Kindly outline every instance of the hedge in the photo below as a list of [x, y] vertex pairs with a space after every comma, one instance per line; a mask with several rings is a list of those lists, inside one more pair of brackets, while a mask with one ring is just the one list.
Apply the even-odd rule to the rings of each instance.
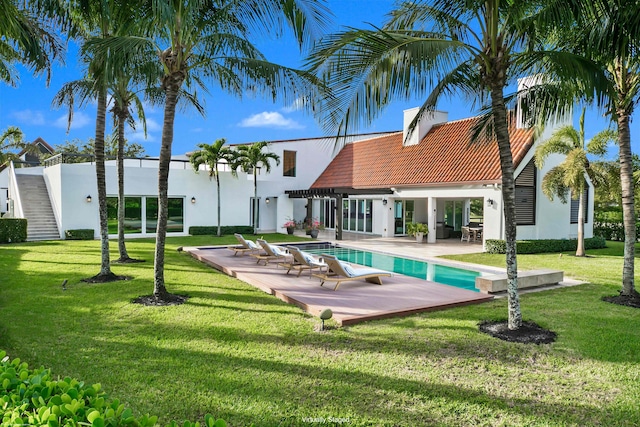
[[[577, 248], [577, 240], [573, 239], [542, 239], [540, 240], [527, 240], [517, 241], [517, 254], [524, 254], [549, 253], [568, 251], [575, 251]], [[486, 252], [494, 254], [502, 254], [506, 253], [506, 244], [505, 240], [489, 239], [486, 242]], [[598, 249], [606, 247], [606, 240], [602, 237], [599, 236], [585, 239], [585, 249]]]
[[[10, 361], [5, 352], [0, 351], [0, 401], [1, 427], [28, 425], [37, 425], [54, 427], [63, 426], [79, 426], [83, 425], [95, 427], [114, 426], [132, 426], [149, 427], [156, 426], [158, 417], [146, 415], [134, 418], [131, 410], [127, 408], [116, 399], [110, 399], [101, 388], [100, 384], [86, 385], [78, 380], [67, 377], [63, 379], [54, 379], [49, 369], [42, 367], [35, 369], [29, 369], [28, 365], [17, 359]], [[208, 427], [223, 427], [227, 425], [224, 420], [216, 420], [210, 415], [206, 415], [204, 425]], [[182, 426], [195, 427], [201, 424], [185, 421]], [[172, 421], [169, 426], [176, 427], [180, 424]]]
[[71, 229], [69, 230], [65, 230], [65, 240], [93, 240], [95, 234], [94, 229]]
[[0, 243], [13, 243], [26, 241], [27, 237], [27, 219], [21, 218], [0, 218]]
[[[252, 226], [221, 226], [221, 235], [230, 235], [235, 233], [244, 234], [253, 234], [254, 230]], [[192, 226], [188, 229], [190, 235], [217, 235], [217, 226]]]
[[[594, 221], [594, 235], [602, 236], [605, 240], [620, 241], [624, 241], [625, 237], [624, 230], [624, 225], [622, 221]], [[640, 222], [636, 224], [636, 241], [640, 241]]]

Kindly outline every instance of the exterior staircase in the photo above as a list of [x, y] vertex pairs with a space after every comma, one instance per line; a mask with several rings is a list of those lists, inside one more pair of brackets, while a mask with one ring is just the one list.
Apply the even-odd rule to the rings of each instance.
[[39, 175], [26, 175], [20, 174], [16, 176], [19, 189], [24, 216], [28, 221], [27, 236], [27, 241], [52, 240], [59, 240], [60, 236], [56, 221], [50, 201], [48, 191], [43, 177]]

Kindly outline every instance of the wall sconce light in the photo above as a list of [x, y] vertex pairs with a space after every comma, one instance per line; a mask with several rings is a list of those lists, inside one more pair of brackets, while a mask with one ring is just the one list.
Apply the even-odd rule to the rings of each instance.
[[191, 203], [194, 204], [196, 203], [196, 199], [194, 195], [191, 199]]
[[494, 202], [494, 200], [490, 198], [488, 199], [487, 200], [487, 205], [489, 206], [493, 206]]
[[388, 201], [386, 198], [382, 200], [383, 205], [384, 205], [386, 206], [388, 202]]
[[87, 203], [91, 203], [92, 201], [92, 197], [91, 195], [87, 195], [86, 197], [86, 201]]
[[270, 199], [268, 196], [265, 200], [265, 203], [268, 205], [270, 203]]

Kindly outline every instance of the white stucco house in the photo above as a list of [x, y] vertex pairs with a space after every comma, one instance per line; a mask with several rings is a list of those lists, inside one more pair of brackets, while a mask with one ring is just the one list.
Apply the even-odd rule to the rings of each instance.
[[[483, 225], [482, 239], [504, 239], [504, 222], [499, 159], [495, 140], [472, 144], [470, 133], [478, 118], [449, 121], [446, 113], [437, 112], [422, 120], [410, 138], [406, 139], [406, 127], [418, 110], [405, 111], [403, 131], [350, 136], [340, 150], [332, 137], [274, 141], [269, 146], [270, 151], [280, 156], [281, 163], [268, 174], [258, 171], [258, 199], [253, 203], [253, 176], [239, 172], [237, 178], [222, 164], [221, 183], [222, 225], [251, 225], [253, 205], [258, 209], [258, 231], [263, 232], [286, 232], [283, 225], [287, 219], [316, 218], [341, 239], [344, 231], [389, 237], [406, 235], [408, 222], [422, 222], [429, 225], [428, 242], [454, 235], [465, 225], [478, 222]], [[61, 155], [48, 159], [43, 166], [27, 168], [8, 167], [0, 173], [0, 212], [17, 217], [27, 217], [30, 221], [30, 239], [64, 237], [64, 231], [71, 229], [93, 229], [99, 235], [95, 166], [92, 162], [70, 163]], [[541, 191], [540, 184], [545, 173], [564, 159], [559, 155], [550, 156], [542, 171], [533, 166], [533, 156], [537, 143], [549, 137], [554, 128], [549, 126], [538, 139], [531, 130], [515, 123], [510, 129], [516, 181], [518, 239], [577, 238], [577, 203], [551, 202]], [[215, 182], [210, 180], [206, 171], [194, 172], [186, 155], [173, 157], [169, 178], [170, 212], [169, 235], [187, 235], [191, 226], [213, 226], [217, 224]], [[149, 237], [154, 235], [157, 204], [157, 159], [127, 159], [125, 166], [125, 184], [128, 237]], [[107, 190], [111, 211], [115, 215], [117, 188], [115, 161], [107, 162]], [[38, 237], [37, 222], [45, 222], [34, 214], [46, 210], [41, 201], [34, 201], [39, 191], [50, 204], [49, 234]], [[593, 237], [593, 185], [588, 181], [585, 237]]]

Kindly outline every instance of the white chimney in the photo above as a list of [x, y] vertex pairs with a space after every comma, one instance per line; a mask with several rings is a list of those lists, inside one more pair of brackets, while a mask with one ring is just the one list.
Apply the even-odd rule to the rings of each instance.
[[448, 112], [435, 111], [425, 112], [419, 121], [408, 139], [407, 138], [409, 131], [409, 126], [420, 110], [419, 106], [415, 108], [404, 110], [403, 141], [403, 146], [417, 145], [434, 125], [447, 122], [448, 120]]
[[[522, 109], [520, 105], [520, 101], [521, 93], [535, 86], [545, 83], [544, 76], [542, 75], [534, 75], [521, 78], [518, 79], [518, 107], [516, 111], [516, 128], [520, 129], [532, 127], [534, 123], [531, 120], [525, 123], [523, 118]], [[555, 128], [572, 124], [573, 118], [573, 114], [572, 110], [563, 115], [558, 111], [550, 111], [546, 123], [544, 123], [544, 128]]]

